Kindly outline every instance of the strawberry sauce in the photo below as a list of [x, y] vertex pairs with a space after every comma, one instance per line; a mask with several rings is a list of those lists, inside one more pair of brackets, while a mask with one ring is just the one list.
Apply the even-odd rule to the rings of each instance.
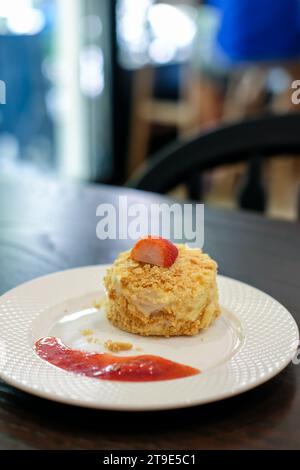
[[56, 366], [67, 371], [93, 378], [105, 380], [136, 382], [158, 381], [182, 378], [198, 374], [200, 370], [171, 361], [155, 355], [145, 355], [120, 357], [105, 353], [86, 352], [72, 349], [63, 344], [58, 338], [52, 337], [47, 337], [39, 340], [35, 343], [35, 350], [39, 357]]

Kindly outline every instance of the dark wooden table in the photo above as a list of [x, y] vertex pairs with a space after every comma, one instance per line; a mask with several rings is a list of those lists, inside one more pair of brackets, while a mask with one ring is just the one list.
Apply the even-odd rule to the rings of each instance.
[[[242, 395], [217, 403], [184, 410], [149, 413], [125, 413], [92, 411], [54, 403], [28, 395], [13, 388], [0, 381], [0, 449], [207, 449], [300, 448], [300, 366], [291, 364], [280, 374], [268, 383]], [[116, 198], [121, 194], [129, 196], [130, 200], [147, 204], [164, 199], [159, 196], [122, 189], [102, 186], [80, 187], [46, 180], [40, 181], [21, 179], [17, 181], [0, 177], [0, 294], [21, 283], [44, 274], [73, 267], [111, 262], [120, 250], [127, 248], [127, 242], [110, 241], [102, 242], [96, 238], [96, 206], [104, 202], [116, 203]], [[288, 308], [299, 323], [300, 319], [300, 226], [296, 224], [268, 221], [259, 216], [206, 209], [205, 248], [219, 263], [221, 273], [249, 283], [274, 296]]]

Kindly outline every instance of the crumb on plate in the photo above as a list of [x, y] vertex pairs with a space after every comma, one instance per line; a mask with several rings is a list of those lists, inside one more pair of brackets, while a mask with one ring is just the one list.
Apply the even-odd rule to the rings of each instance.
[[102, 345], [102, 341], [98, 338], [93, 336], [89, 336], [87, 339], [87, 342], [93, 344]]
[[109, 351], [117, 353], [123, 351], [131, 350], [133, 346], [131, 343], [121, 342], [117, 341], [107, 340], [104, 344], [105, 346]]
[[81, 334], [84, 336], [91, 336], [93, 334], [93, 330], [89, 329], [85, 329], [81, 331]]
[[103, 298], [102, 298], [98, 300], [94, 300], [93, 305], [94, 308], [99, 309], [103, 306], [103, 303], [105, 299]]

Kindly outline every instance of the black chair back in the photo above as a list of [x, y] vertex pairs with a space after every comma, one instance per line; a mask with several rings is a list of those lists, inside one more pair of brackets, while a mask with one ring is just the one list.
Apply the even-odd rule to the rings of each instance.
[[149, 160], [148, 164], [138, 171], [128, 183], [129, 186], [137, 189], [161, 193], [165, 193], [179, 184], [190, 180], [195, 174], [224, 165], [248, 161], [256, 162], [253, 168], [257, 168], [257, 157], [267, 157], [285, 154], [300, 154], [300, 113], [293, 113], [284, 115], [268, 116], [223, 126], [211, 131], [203, 133], [188, 141], [174, 143], [161, 151]]

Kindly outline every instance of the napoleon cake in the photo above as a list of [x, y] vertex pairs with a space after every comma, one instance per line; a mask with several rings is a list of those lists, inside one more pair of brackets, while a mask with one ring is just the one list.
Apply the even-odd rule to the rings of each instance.
[[107, 292], [106, 310], [109, 321], [115, 326], [124, 331], [145, 336], [161, 336], [165, 337], [185, 335], [195, 335], [203, 329], [208, 328], [220, 313], [216, 280], [217, 263], [199, 249], [192, 249], [185, 245], [174, 245], [169, 241], [159, 237], [149, 236], [138, 241], [131, 251], [121, 253], [107, 272], [104, 281]]

